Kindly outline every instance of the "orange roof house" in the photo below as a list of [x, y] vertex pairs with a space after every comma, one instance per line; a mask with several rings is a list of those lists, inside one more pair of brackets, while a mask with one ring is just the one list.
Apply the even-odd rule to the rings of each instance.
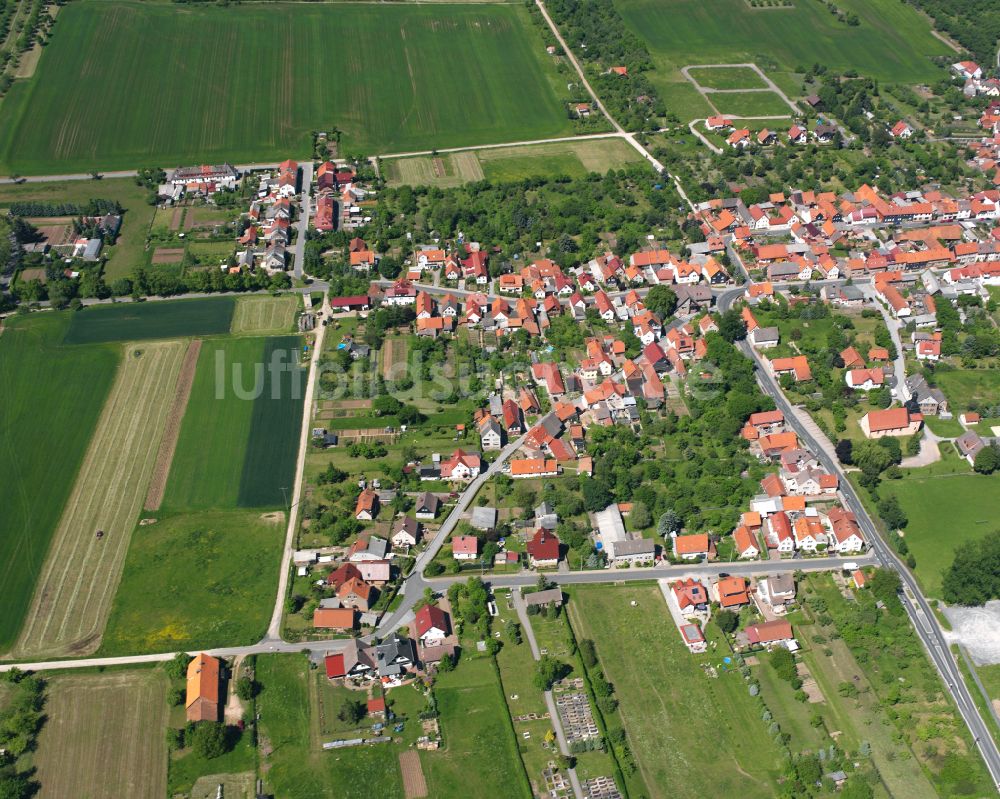
[[691, 558], [709, 554], [710, 545], [709, 538], [707, 533], [700, 534], [680, 535], [673, 538], [673, 547], [675, 556], [685, 558]]
[[319, 629], [326, 629], [349, 630], [354, 628], [355, 624], [355, 610], [352, 608], [319, 608], [314, 612], [313, 621], [313, 627]]
[[744, 605], [749, 604], [750, 600], [746, 580], [741, 577], [727, 577], [719, 579], [715, 586], [716, 592], [720, 605], [724, 608], [738, 607]]
[[800, 354], [800, 356], [776, 358], [769, 362], [774, 375], [779, 376], [785, 374], [792, 374], [796, 382], [806, 381], [811, 379], [811, 371], [806, 356]]
[[188, 665], [187, 674], [186, 705], [186, 719], [193, 722], [206, 721], [219, 722], [220, 677], [220, 661], [216, 658], [200, 652]]

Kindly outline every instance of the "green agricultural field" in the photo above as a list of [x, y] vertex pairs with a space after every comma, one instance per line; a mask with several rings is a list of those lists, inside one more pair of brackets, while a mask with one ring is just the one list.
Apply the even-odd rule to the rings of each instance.
[[[791, 116], [793, 112], [780, 96], [771, 90], [758, 91], [715, 93], [709, 95], [712, 102], [722, 114], [738, 117], [769, 116]], [[775, 120], [775, 124], [781, 124], [780, 120]]]
[[84, 1], [65, 7], [33, 79], [15, 84], [0, 108], [0, 168], [30, 174], [229, 160], [235, 163], [268, 161], [309, 152], [312, 130], [341, 131], [341, 148], [369, 153], [403, 151], [540, 138], [573, 132], [559, 97], [565, 90], [525, 10], [514, 5], [272, 4], [226, 8], [131, 2]]
[[[301, 384], [296, 398], [292, 391], [293, 372], [283, 371], [276, 375], [268, 366], [276, 349], [286, 351], [284, 362], [288, 364], [299, 348], [300, 338], [293, 336], [270, 338], [244, 338], [205, 341], [200, 352], [195, 378], [170, 471], [163, 507], [171, 511], [218, 508], [283, 506], [285, 500], [281, 488], [291, 486], [299, 437], [304, 389]], [[296, 366], [294, 376], [303, 374]], [[260, 391], [254, 390], [260, 380]]]
[[[931, 596], [940, 597], [941, 581], [944, 571], [951, 565], [955, 550], [964, 543], [981, 538], [1000, 527], [1000, 475], [987, 476], [970, 473], [946, 475], [938, 474], [923, 476], [923, 470], [911, 470], [901, 481], [884, 481], [880, 489], [883, 494], [897, 496], [909, 519], [905, 532], [906, 541], [917, 562], [915, 573], [924, 589]], [[964, 462], [956, 461], [958, 468], [969, 469]]]
[[0, 509], [0, 604], [5, 610], [0, 616], [0, 652], [6, 652], [16, 639], [51, 541], [114, 378], [119, 358], [118, 348], [105, 346], [63, 347], [59, 345], [71, 320], [69, 313], [17, 317], [5, 320], [0, 342]]
[[995, 406], [1000, 404], [1000, 370], [972, 369], [939, 370], [935, 376], [937, 384], [947, 397], [955, 415], [969, 409], [986, 405]]
[[263, 517], [256, 511], [215, 512], [174, 515], [151, 525], [136, 527], [100, 651], [105, 656], [207, 648], [252, 643], [264, 635], [273, 603], [284, 536], [283, 516]]
[[148, 490], [186, 347], [183, 341], [161, 341], [126, 345], [115, 380], [55, 532], [24, 624], [13, 654], [20, 658], [90, 654], [98, 648], [122, 571], [131, 535]]
[[805, 0], [796, 3], [795, 8], [771, 12], [751, 9], [745, 0], [614, 0], [628, 26], [647, 43], [657, 68], [649, 76], [662, 91], [669, 108], [687, 119], [705, 115], [704, 106], [692, 95], [693, 89], [677, 89], [676, 84], [685, 82], [679, 68], [689, 64], [755, 62], [769, 73], [767, 61], [777, 62], [779, 73], [792, 73], [820, 62], [832, 72], [854, 70], [884, 82], [914, 83], [935, 81], [945, 75], [929, 58], [954, 53], [930, 34], [930, 24], [911, 7], [893, 0], [840, 0], [837, 7], [857, 14], [861, 24], [852, 27], [837, 21], [821, 3]]
[[91, 307], [74, 314], [65, 339], [65, 344], [84, 344], [119, 341], [131, 341], [229, 333], [232, 322], [236, 300], [230, 296], [191, 300], [167, 301], [149, 301], [141, 303], [122, 303]]
[[613, 686], [631, 747], [651, 797], [694, 797], [738, 794], [742, 797], [773, 797], [776, 777], [782, 772], [781, 754], [771, 741], [740, 673], [733, 671], [709, 678], [702, 664], [718, 665], [722, 655], [691, 656], [682, 642], [657, 585], [575, 588], [568, 608], [577, 639], [590, 638], [595, 642], [601, 666]]
[[313, 678], [306, 658], [300, 655], [264, 655], [257, 658], [257, 679], [263, 688], [257, 702], [261, 716], [261, 736], [268, 742], [270, 754], [262, 757], [261, 767], [267, 784], [277, 796], [289, 799], [370, 799], [374, 797], [403, 797], [397, 747], [388, 744], [358, 747], [342, 752], [326, 752], [321, 749], [322, 738], [316, 713], [316, 697], [310, 683]]
[[253, 403], [249, 436], [237, 500], [239, 507], [285, 507], [294, 477], [302, 418], [306, 370], [292, 362], [300, 347], [301, 338], [295, 336], [268, 338], [264, 340], [263, 361], [265, 365], [283, 362], [289, 366], [274, 377], [269, 369], [264, 391]]
[[716, 89], [763, 89], [767, 88], [765, 83], [753, 69], [747, 67], [731, 66], [733, 67], [693, 68], [689, 70], [689, 74], [701, 87]]

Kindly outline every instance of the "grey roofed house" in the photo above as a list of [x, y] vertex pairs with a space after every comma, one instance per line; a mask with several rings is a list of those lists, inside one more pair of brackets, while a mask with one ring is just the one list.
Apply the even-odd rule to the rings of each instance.
[[411, 536], [415, 541], [419, 541], [420, 535], [420, 523], [415, 519], [409, 516], [405, 516], [393, 524], [392, 533], [392, 537], [401, 532], [405, 532]]
[[773, 603], [776, 600], [785, 600], [794, 598], [796, 589], [793, 574], [785, 572], [776, 574], [768, 575], [766, 580], [768, 588], [768, 593]]
[[490, 415], [496, 417], [501, 417], [503, 414], [503, 400], [501, 396], [497, 394], [492, 394], [489, 398], [489, 405]]
[[98, 260], [101, 249], [103, 246], [103, 240], [99, 238], [93, 238], [88, 240], [81, 256], [83, 260], [92, 262]]
[[547, 530], [552, 530], [556, 529], [558, 522], [558, 515], [550, 502], [544, 501], [534, 511], [536, 525]]
[[434, 494], [430, 492], [425, 492], [418, 500], [415, 507], [415, 516], [422, 519], [426, 518], [431, 519], [435, 518], [441, 506], [441, 500]]
[[683, 307], [686, 314], [701, 308], [711, 306], [714, 301], [714, 296], [710, 286], [703, 284], [682, 284], [671, 287], [678, 300], [678, 309]]
[[939, 389], [930, 387], [923, 375], [915, 374], [906, 378], [906, 385], [911, 397], [918, 405], [923, 413], [933, 415], [948, 410], [948, 400]]
[[778, 327], [758, 327], [753, 330], [751, 334], [752, 338], [752, 343], [756, 345], [778, 344], [780, 340], [780, 335]]
[[955, 446], [961, 455], [972, 463], [979, 452], [983, 450], [987, 445], [986, 441], [973, 430], [968, 430], [955, 439]]
[[482, 506], [478, 506], [473, 509], [470, 523], [473, 528], [483, 531], [488, 531], [496, 528], [498, 514], [497, 509], [490, 507]]
[[364, 551], [366, 555], [373, 556], [378, 560], [384, 560], [390, 546], [387, 540], [374, 535], [369, 537], [368, 544]]
[[801, 272], [803, 268], [800, 264], [789, 261], [782, 261], [769, 264], [767, 268], [767, 275], [770, 280], [787, 277], [796, 277]]
[[563, 600], [562, 590], [557, 587], [549, 589], [527, 593], [524, 594], [524, 601], [527, 606], [546, 606], [553, 602], [557, 605], [561, 605]]
[[319, 607], [325, 609], [339, 609], [341, 606], [341, 601], [339, 597], [334, 596], [320, 599]]
[[644, 539], [643, 538], [612, 542], [609, 546], [609, 557], [615, 559], [624, 557], [647, 556], [651, 557], [655, 554], [656, 544], [652, 539]]
[[373, 647], [356, 639], [349, 639], [343, 651], [344, 671], [349, 676], [367, 672], [375, 668], [375, 660]]
[[558, 436], [562, 429], [562, 423], [554, 413], [550, 413], [541, 421], [541, 425], [548, 433], [554, 437]]
[[377, 669], [380, 677], [389, 676], [397, 676], [402, 673], [416, 662], [416, 652], [414, 643], [412, 639], [394, 633], [376, 646]]

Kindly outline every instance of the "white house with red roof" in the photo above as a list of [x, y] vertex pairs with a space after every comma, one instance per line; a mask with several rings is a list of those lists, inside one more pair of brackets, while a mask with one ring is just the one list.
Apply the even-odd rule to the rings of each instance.
[[448, 614], [438, 606], [427, 604], [416, 611], [414, 619], [414, 628], [416, 632], [416, 638], [425, 646], [433, 646], [442, 644], [450, 632], [450, 620]]
[[448, 459], [442, 461], [440, 465], [441, 478], [447, 480], [472, 480], [479, 476], [481, 468], [481, 457], [476, 453], [467, 453], [461, 449], [456, 449]]

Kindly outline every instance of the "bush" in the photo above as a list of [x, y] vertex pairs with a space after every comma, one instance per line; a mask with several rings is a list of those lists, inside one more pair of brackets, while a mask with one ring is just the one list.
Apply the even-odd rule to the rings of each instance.
[[225, 726], [217, 722], [200, 722], [195, 725], [192, 744], [195, 752], [200, 756], [206, 759], [211, 759], [219, 757], [227, 752], [229, 748]]

